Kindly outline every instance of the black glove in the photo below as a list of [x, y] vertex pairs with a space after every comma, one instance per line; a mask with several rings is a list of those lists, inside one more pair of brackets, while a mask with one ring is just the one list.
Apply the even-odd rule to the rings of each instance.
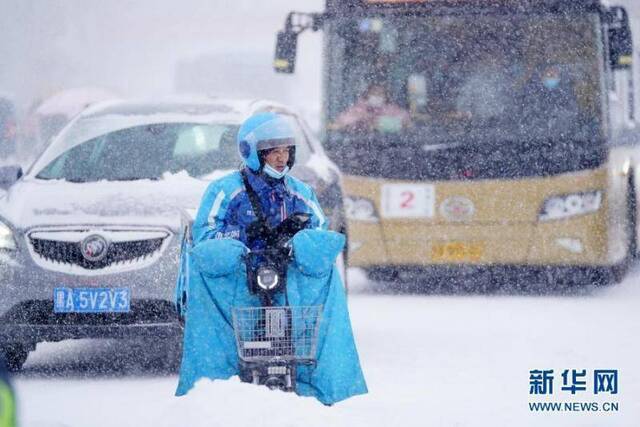
[[310, 215], [303, 213], [296, 213], [287, 218], [274, 229], [273, 228], [272, 237], [278, 241], [273, 243], [280, 244], [284, 243], [289, 240], [298, 232], [305, 229], [310, 218]]
[[263, 222], [256, 220], [247, 226], [246, 231], [247, 240], [250, 242], [253, 242], [257, 240], [269, 241], [272, 239], [273, 231], [270, 227]]

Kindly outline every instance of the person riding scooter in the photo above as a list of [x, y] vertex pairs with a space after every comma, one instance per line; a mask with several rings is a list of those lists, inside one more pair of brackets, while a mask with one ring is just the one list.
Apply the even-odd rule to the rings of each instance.
[[[185, 289], [187, 293], [177, 292], [176, 306], [183, 307], [184, 329], [183, 354], [176, 396], [186, 395], [200, 378], [223, 379], [238, 376], [245, 381], [251, 377], [254, 384], [275, 385], [259, 372], [257, 366], [239, 356], [243, 349], [263, 350], [265, 342], [252, 339], [248, 348], [237, 335], [237, 312], [246, 309], [263, 312], [264, 307], [272, 307], [268, 323], [255, 322], [269, 336], [283, 338], [267, 344], [288, 344], [279, 346], [282, 366], [268, 366], [271, 378], [280, 376], [273, 369], [286, 369], [288, 380], [283, 388], [302, 396], [313, 396], [326, 406], [367, 391], [351, 327], [344, 288], [335, 261], [344, 248], [345, 235], [327, 230], [328, 225], [315, 194], [309, 186], [288, 174], [295, 161], [295, 132], [287, 117], [274, 113], [260, 113], [249, 118], [240, 127], [237, 138], [243, 168], [211, 183], [204, 195], [194, 222], [191, 241], [183, 247], [177, 289]], [[303, 358], [313, 363], [298, 366], [299, 351], [298, 342], [299, 320], [287, 320], [299, 310], [317, 306], [317, 326], [311, 329], [314, 345], [305, 347], [309, 354]], [[285, 257], [270, 258], [274, 250], [285, 249]]]
[[[249, 118], [241, 126], [237, 135], [239, 149], [244, 165], [241, 171], [233, 173], [213, 182], [205, 192], [193, 226], [193, 241], [197, 243], [209, 239], [232, 238], [239, 240], [251, 250], [264, 247], [269, 227], [273, 228], [296, 213], [307, 213], [310, 217], [305, 228], [326, 229], [328, 224], [315, 194], [309, 186], [288, 174], [295, 162], [295, 134], [287, 117], [273, 113], [260, 113]], [[247, 188], [256, 194], [267, 224], [260, 223], [260, 212], [255, 212]]]

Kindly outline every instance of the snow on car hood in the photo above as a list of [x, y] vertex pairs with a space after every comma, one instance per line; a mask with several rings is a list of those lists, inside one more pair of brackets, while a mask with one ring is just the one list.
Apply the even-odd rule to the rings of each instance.
[[230, 171], [219, 171], [203, 180], [190, 177], [186, 172], [175, 174], [165, 174], [161, 180], [113, 181], [104, 181], [85, 183], [74, 183], [61, 180], [42, 180], [30, 178], [22, 180], [12, 187], [4, 198], [0, 198], [0, 217], [16, 227], [23, 229], [35, 226], [87, 224], [164, 226], [176, 230], [180, 227], [181, 209], [197, 208], [204, 192], [210, 181], [224, 175]]

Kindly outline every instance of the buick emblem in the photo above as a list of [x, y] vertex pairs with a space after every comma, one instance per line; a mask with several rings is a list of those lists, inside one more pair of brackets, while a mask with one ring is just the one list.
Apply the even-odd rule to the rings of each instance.
[[464, 197], [455, 196], [445, 199], [440, 206], [440, 214], [449, 221], [460, 222], [468, 221], [473, 216], [475, 209], [472, 201]]
[[90, 235], [82, 241], [81, 246], [81, 252], [84, 258], [89, 261], [95, 262], [100, 261], [106, 257], [108, 250], [109, 245], [106, 239], [99, 235]]

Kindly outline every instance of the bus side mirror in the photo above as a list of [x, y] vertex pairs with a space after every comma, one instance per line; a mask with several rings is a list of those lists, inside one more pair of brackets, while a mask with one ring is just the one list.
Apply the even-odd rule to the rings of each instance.
[[614, 70], [627, 69], [631, 68], [633, 55], [633, 45], [632, 36], [627, 13], [625, 9], [621, 7], [612, 7], [607, 15], [608, 21], [609, 57], [610, 66]]
[[274, 68], [276, 72], [290, 74], [294, 72], [297, 52], [297, 43], [298, 33], [291, 31], [280, 31], [277, 35], [277, 39], [274, 62]]

